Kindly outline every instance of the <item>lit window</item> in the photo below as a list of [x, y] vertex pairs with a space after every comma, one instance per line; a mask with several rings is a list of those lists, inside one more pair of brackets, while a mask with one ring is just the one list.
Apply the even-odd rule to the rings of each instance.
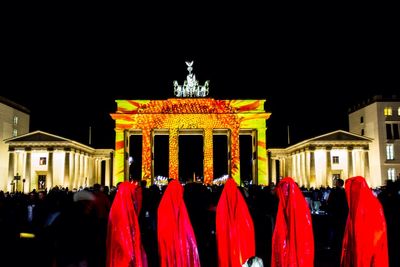
[[339, 164], [339, 156], [333, 156], [332, 159], [333, 164]]
[[384, 110], [384, 115], [387, 116], [392, 116], [392, 108], [390, 107], [385, 107]]
[[387, 160], [394, 160], [394, 145], [392, 144], [387, 144], [386, 147], [386, 156]]
[[389, 168], [388, 171], [388, 180], [392, 180], [394, 181], [396, 177], [395, 176], [396, 172], [395, 168]]
[[400, 106], [398, 109], [398, 116], [400, 116]]
[[17, 129], [13, 129], [13, 137], [16, 137], [18, 134], [18, 130]]
[[16, 116], [14, 116], [13, 121], [14, 125], [17, 125], [18, 123], [18, 117]]
[[39, 161], [39, 165], [46, 165], [46, 157], [40, 157]]

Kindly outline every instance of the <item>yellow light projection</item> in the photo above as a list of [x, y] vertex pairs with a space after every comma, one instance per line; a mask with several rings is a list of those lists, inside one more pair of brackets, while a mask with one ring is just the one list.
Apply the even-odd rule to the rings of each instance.
[[204, 138], [204, 182], [210, 184], [213, 179], [213, 130], [228, 129], [230, 136], [230, 175], [238, 182], [240, 182], [239, 136], [241, 129], [248, 129], [257, 130], [257, 142], [252, 144], [257, 148], [258, 174], [258, 184], [267, 184], [267, 169], [265, 133], [266, 127], [265, 122], [271, 114], [264, 111], [265, 100], [215, 100], [211, 98], [175, 98], [164, 100], [117, 100], [117, 112], [111, 115], [116, 122], [116, 129], [115, 177], [114, 182], [127, 180], [127, 160], [129, 132], [136, 132], [140, 130], [142, 134], [142, 179], [151, 179], [152, 171], [152, 131], [163, 130], [169, 130], [169, 177], [175, 179], [179, 178], [178, 140], [180, 131], [189, 131], [195, 129], [202, 129]]

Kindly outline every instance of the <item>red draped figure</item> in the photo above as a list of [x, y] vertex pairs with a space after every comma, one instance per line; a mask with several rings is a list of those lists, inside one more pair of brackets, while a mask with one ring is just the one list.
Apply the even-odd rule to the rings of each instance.
[[386, 224], [383, 209], [378, 199], [374, 196], [372, 191], [368, 186], [364, 178], [360, 176], [347, 179], [345, 183], [345, 188], [347, 200], [349, 207], [349, 211], [343, 241], [342, 249], [341, 266], [348, 267], [354, 267], [371, 266], [384, 267], [388, 266], [388, 256], [387, 237]]
[[117, 192], [111, 207], [108, 221], [107, 242], [107, 267], [147, 267], [147, 258], [141, 242], [141, 238], [138, 217], [142, 203], [141, 189], [138, 185], [128, 182], [121, 182], [118, 187]]
[[245, 263], [247, 259], [255, 255], [255, 239], [253, 222], [246, 203], [233, 178], [228, 178], [220, 197], [216, 211], [216, 233], [218, 253], [218, 263], [219, 267], [240, 267]]
[[183, 188], [178, 180], [172, 180], [168, 185], [166, 190], [163, 195], [158, 208], [158, 217], [157, 221], [158, 235], [158, 241], [161, 267], [195, 267], [200, 266], [199, 256], [195, 237], [183, 198]]
[[276, 192], [279, 199], [278, 210], [276, 218], [276, 223], [273, 234], [272, 241], [271, 267], [310, 267], [314, 266], [314, 243], [311, 214], [308, 205], [302, 193], [295, 182], [291, 177], [286, 177], [279, 182], [276, 188]]

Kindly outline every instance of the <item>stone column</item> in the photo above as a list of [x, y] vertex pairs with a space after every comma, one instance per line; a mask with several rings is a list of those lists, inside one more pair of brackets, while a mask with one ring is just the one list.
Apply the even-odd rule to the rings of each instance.
[[172, 128], [170, 128], [169, 131], [169, 178], [178, 179], [179, 179], [179, 141], [178, 143], [179, 134], [178, 129]]
[[240, 159], [239, 132], [239, 128], [232, 128], [231, 131], [231, 155], [232, 159], [231, 164], [231, 175], [238, 185], [240, 185]]
[[310, 184], [315, 186], [316, 187], [322, 186], [316, 182], [315, 167], [315, 158], [314, 151], [312, 150], [309, 151], [310, 155], [310, 171], [309, 176]]
[[276, 161], [278, 161], [274, 158], [271, 158], [271, 177], [272, 175], [271, 180], [272, 182], [276, 182], [277, 173], [276, 166]]
[[110, 169], [110, 175], [109, 173], [110, 178], [106, 183], [105, 185], [111, 187], [109, 186], [113, 185], [114, 181], [114, 171], [113, 173], [114, 167], [114, 154], [112, 151], [110, 154], [110, 166], [109, 171]]
[[[123, 134], [124, 138], [124, 149], [123, 147], [124, 153], [124, 176], [123, 181], [128, 181], [129, 179], [129, 159], [130, 143], [130, 139], [129, 141], [130, 135], [128, 130], [124, 130]], [[143, 165], [143, 161], [142, 159], [142, 163]]]
[[65, 151], [64, 168], [64, 187], [68, 187], [70, 190], [71, 188], [69, 183], [70, 179], [70, 153], [69, 151]]
[[331, 161], [331, 148], [326, 148], [326, 173], [325, 186], [329, 185], [332, 186], [331, 181], [332, 176]]
[[353, 149], [351, 146], [349, 149], [348, 147], [348, 178], [354, 177], [353, 176]]
[[281, 176], [282, 177], [287, 177], [287, 173], [286, 173], [287, 171], [286, 160], [283, 156], [283, 158], [280, 158], [280, 171], [279, 176], [275, 182], [276, 185], [279, 181]]
[[117, 129], [119, 130], [116, 130], [115, 159], [115, 167], [114, 174], [113, 185], [115, 185], [120, 182], [124, 181], [125, 159], [124, 161], [125, 153], [125, 144], [126, 142], [124, 138], [125, 137], [124, 132], [125, 131], [121, 129]]
[[152, 167], [151, 169], [152, 163], [152, 150], [153, 142], [151, 142], [151, 130], [146, 128], [147, 129], [143, 129], [142, 134], [142, 173], [141, 171], [142, 176], [141, 179], [144, 180], [148, 181], [148, 183], [150, 183], [152, 176]]
[[204, 145], [203, 149], [204, 153], [203, 161], [204, 171], [204, 183], [209, 184], [211, 184], [214, 175], [213, 170], [213, 129], [211, 128], [208, 128], [204, 129]]
[[25, 170], [25, 176], [24, 178], [26, 182], [26, 186], [24, 186], [24, 190], [28, 192], [32, 191], [31, 190], [31, 153], [30, 149], [25, 151], [26, 155]]
[[310, 187], [310, 184], [309, 177], [306, 176], [306, 155], [304, 150], [303, 149], [300, 153], [300, 166], [301, 174], [300, 172], [301, 177], [302, 185], [308, 188]]
[[13, 189], [13, 185], [12, 187], [11, 184], [14, 183], [14, 164], [15, 166], [14, 162], [15, 154], [14, 150], [11, 150], [10, 148], [9, 155], [9, 159], [8, 176], [8, 181], [7, 188], [9, 185], [11, 189], [10, 191], [14, 190]]
[[[266, 129], [264, 128], [257, 128], [257, 136], [253, 136], [253, 138], [256, 138], [253, 143], [253, 155], [255, 151], [255, 148], [257, 152], [256, 154], [257, 158], [254, 167], [258, 170], [256, 174], [254, 171], [254, 175], [258, 176], [257, 177], [257, 183], [259, 184], [268, 185], [269, 183], [268, 175], [270, 166], [267, 164], [269, 163], [267, 154], [266, 143]], [[275, 178], [276, 176], [276, 170], [275, 172]]]
[[[364, 148], [364, 176], [367, 181], [371, 181], [370, 177], [369, 160], [369, 154], [368, 150]], [[376, 186], [378, 185], [374, 185], [372, 186]]]
[[229, 130], [227, 133], [227, 148], [228, 152], [227, 150], [228, 160], [228, 165], [227, 167], [228, 177], [232, 177], [231, 168], [232, 163], [231, 148], [231, 135]]
[[47, 190], [49, 190], [54, 186], [53, 183], [53, 151], [50, 147], [48, 150], [48, 167], [46, 179], [46, 186]]

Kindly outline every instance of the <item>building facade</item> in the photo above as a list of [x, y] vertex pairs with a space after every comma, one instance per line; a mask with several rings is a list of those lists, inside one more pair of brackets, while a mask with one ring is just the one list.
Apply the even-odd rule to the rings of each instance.
[[30, 111], [25, 107], [18, 104], [12, 101], [0, 96], [0, 190], [7, 191], [8, 186], [7, 183], [9, 159], [8, 154], [8, 145], [3, 141], [6, 139], [18, 136], [29, 132], [30, 115]]
[[4, 141], [9, 146], [8, 153], [9, 158], [7, 167], [8, 171], [6, 178], [6, 190], [12, 192], [18, 191], [29, 192], [34, 189], [39, 190], [45, 190], [57, 186], [72, 189], [82, 187], [89, 187], [96, 183], [109, 186], [114, 184], [112, 180], [114, 151], [111, 149], [96, 149], [74, 141], [55, 135], [40, 131], [36, 131], [19, 136], [10, 138]]
[[349, 131], [360, 135], [368, 137], [373, 139], [370, 146], [370, 171], [373, 183], [372, 186], [376, 186], [385, 184], [386, 180], [392, 180], [399, 179], [400, 173], [400, 98], [394, 96], [390, 98], [385, 98], [381, 96], [376, 96], [368, 101], [349, 110]]
[[280, 177], [285, 177], [290, 176], [297, 182], [299, 186], [318, 188], [322, 186], [328, 186], [332, 187], [336, 178], [346, 179], [350, 177], [359, 175], [365, 177], [370, 184], [375, 184], [370, 175], [369, 145], [372, 141], [372, 139], [341, 130], [337, 130], [326, 134], [309, 139], [283, 149], [268, 149], [270, 161], [271, 181], [277, 183]]

